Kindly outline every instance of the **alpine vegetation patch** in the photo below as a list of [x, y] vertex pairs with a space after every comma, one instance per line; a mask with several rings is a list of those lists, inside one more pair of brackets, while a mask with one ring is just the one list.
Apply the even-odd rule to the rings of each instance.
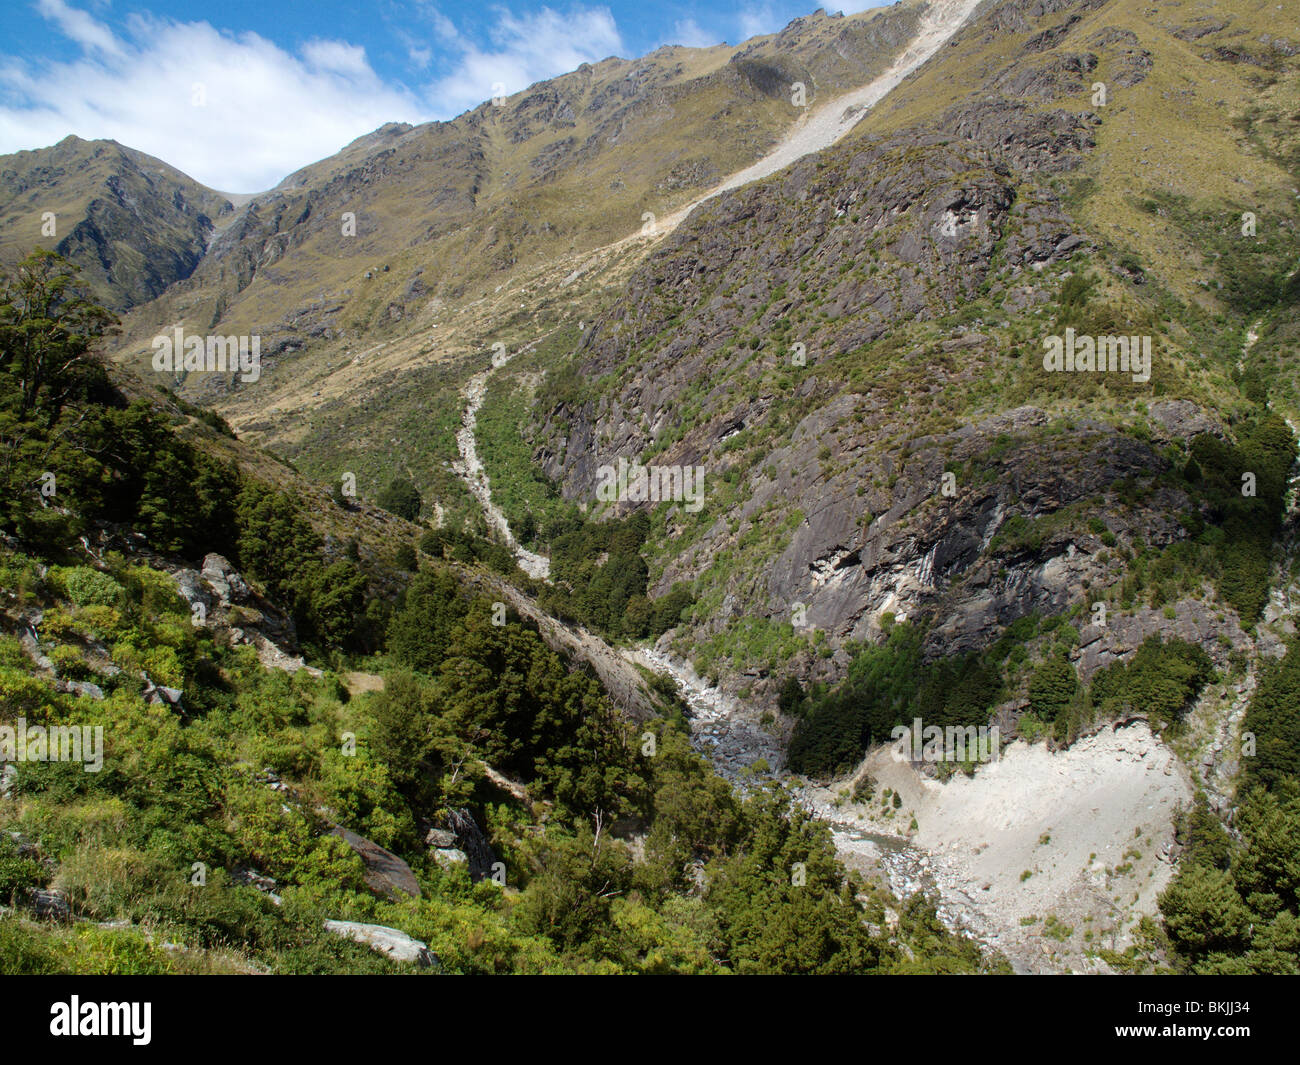
[[1090, 372], [1131, 373], [1134, 383], [1145, 383], [1150, 380], [1152, 341], [1151, 336], [1102, 336], [1076, 335], [1073, 327], [1067, 327], [1064, 336], [1052, 335], [1044, 339], [1043, 369], [1049, 372]]
[[161, 334], [152, 338], [153, 353], [152, 365], [155, 372], [178, 374], [182, 372], [239, 372], [244, 383], [256, 383], [260, 377], [260, 336], [185, 335], [181, 326], [173, 329], [171, 336]]
[[684, 511], [694, 514], [702, 510], [705, 472], [703, 466], [643, 466], [635, 460], [629, 464], [628, 459], [620, 457], [616, 466], [604, 465], [598, 468], [597, 499], [602, 502], [682, 502]]
[[0, 724], [0, 762], [82, 762], [85, 772], [96, 773], [103, 768], [103, 726], [36, 725], [28, 727], [25, 717], [19, 717], [15, 725]]
[[891, 741], [897, 745], [892, 752], [896, 761], [927, 762], [995, 762], [1000, 756], [1000, 735], [998, 726], [924, 726], [921, 718], [915, 718], [910, 726], [902, 725], [894, 727], [891, 732]]

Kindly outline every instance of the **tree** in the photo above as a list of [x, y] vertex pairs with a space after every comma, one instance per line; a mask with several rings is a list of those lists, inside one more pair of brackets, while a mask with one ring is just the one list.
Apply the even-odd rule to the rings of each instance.
[[353, 645], [358, 636], [358, 621], [364, 616], [367, 582], [365, 575], [350, 561], [342, 560], [325, 567], [314, 564], [306, 568], [300, 593], [306, 601], [306, 614], [315, 633], [327, 646], [345, 647]]
[[515, 912], [522, 927], [531, 932], [545, 935], [562, 948], [599, 957], [613, 952], [610, 912], [612, 901], [626, 890], [631, 879], [632, 861], [625, 845], [611, 839], [599, 822], [595, 831], [583, 824], [572, 837], [553, 830], [530, 849], [531, 877]]
[[381, 491], [377, 499], [377, 504], [382, 508], [397, 516], [413, 522], [418, 519], [422, 505], [422, 499], [416, 485], [408, 478], [400, 475], [393, 478], [385, 489]]
[[1237, 953], [1247, 946], [1251, 916], [1234, 887], [1231, 876], [1228, 872], [1199, 864], [1193, 864], [1180, 871], [1179, 876], [1161, 896], [1159, 901], [1171, 943], [1180, 954], [1194, 962], [1213, 952]]
[[86, 299], [78, 289], [77, 267], [59, 255], [39, 247], [11, 272], [0, 273], [0, 372], [17, 378], [20, 416], [27, 416], [43, 404], [51, 424], [64, 403], [78, 388], [104, 376], [93, 350], [97, 341], [112, 331], [118, 321], [112, 313]]
[[469, 610], [469, 605], [452, 573], [443, 567], [436, 566], [419, 574], [408, 588], [402, 605], [391, 618], [387, 634], [387, 648], [390, 655], [403, 666], [433, 675], [447, 655], [454, 629]]
[[1065, 658], [1055, 657], [1042, 663], [1031, 675], [1028, 686], [1028, 694], [1032, 710], [1045, 720], [1054, 721], [1069, 707], [1079, 689], [1078, 680], [1074, 667]]
[[374, 696], [369, 706], [372, 723], [369, 732], [370, 747], [378, 761], [387, 766], [392, 783], [411, 800], [422, 794], [424, 779], [433, 765], [427, 761], [434, 750], [438, 709], [433, 686], [413, 673], [398, 670], [386, 674], [384, 688]]
[[1300, 911], [1300, 800], [1283, 801], [1276, 795], [1257, 790], [1241, 805], [1239, 823], [1243, 837], [1250, 844], [1242, 848], [1233, 866], [1234, 879], [1241, 896], [1266, 919], [1271, 920], [1281, 911]]
[[806, 694], [798, 678], [793, 675], [787, 675], [784, 680], [778, 696], [778, 707], [781, 713], [788, 716], [798, 712], [806, 698]]
[[1172, 722], [1183, 715], [1213, 672], [1212, 661], [1200, 646], [1177, 638], [1166, 643], [1158, 632], [1146, 639], [1128, 663], [1116, 663], [1099, 672], [1094, 679], [1091, 693], [1093, 704], [1113, 715], [1127, 707], [1140, 708], [1157, 720]]
[[403, 543], [397, 548], [394, 563], [399, 569], [409, 572], [414, 572], [418, 570], [418, 561], [414, 546], [408, 543]]
[[264, 582], [273, 598], [286, 597], [292, 592], [292, 585], [308, 565], [318, 560], [320, 541], [290, 494], [250, 481], [241, 491], [238, 503], [239, 538], [238, 547], [239, 565], [250, 575]]
[[675, 582], [666, 595], [653, 602], [652, 635], [660, 635], [680, 623], [682, 612], [693, 604], [694, 599], [688, 585], [682, 582]]
[[749, 830], [742, 846], [727, 858], [714, 863], [705, 902], [716, 921], [725, 956], [731, 967], [738, 973], [859, 974], [877, 969], [882, 961], [883, 948], [864, 925], [862, 909], [837, 860], [829, 829], [778, 790], [752, 794], [743, 806]]
[[1263, 673], [1245, 717], [1243, 729], [1256, 737], [1256, 756], [1245, 760], [1246, 777], [1249, 781], [1273, 788], [1300, 775], [1300, 641], [1292, 636], [1287, 643], [1287, 653], [1280, 661], [1266, 662]]

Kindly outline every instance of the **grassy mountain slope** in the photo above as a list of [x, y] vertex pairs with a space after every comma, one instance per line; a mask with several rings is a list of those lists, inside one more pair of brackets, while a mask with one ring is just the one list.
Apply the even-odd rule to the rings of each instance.
[[[812, 16], [738, 50], [666, 48], [639, 60], [610, 59], [538, 85], [499, 102], [490, 101], [450, 122], [384, 127], [331, 158], [306, 168], [243, 207], [192, 279], [142, 317], [127, 335], [143, 345], [156, 329], [181, 319], [193, 329], [265, 334], [273, 354], [290, 354], [341, 337], [404, 334], [430, 314], [430, 304], [480, 295], [508, 280], [513, 271], [600, 246], [640, 230], [644, 212], [666, 215], [728, 173], [760, 156], [802, 112], [791, 104], [791, 83], [803, 81], [814, 104], [860, 82], [871, 69], [889, 61], [916, 23], [914, 5], [851, 17]], [[344, 235], [344, 212], [356, 215], [355, 235]]]
[[[235, 216], [197, 272], [130, 322], [123, 358], [138, 365], [144, 338], [161, 323], [268, 333], [266, 387], [185, 381], [181, 395], [217, 399], [247, 440], [144, 375], [118, 378], [173, 434], [88, 389], [94, 449], [50, 445], [21, 418], [0, 422], [15, 446], [3, 549], [7, 594], [0, 680], [13, 707], [105, 720], [139, 754], [102, 783], [31, 771], [5, 816], [22, 838], [0, 855], [1, 888], [58, 887], [81, 918], [133, 921], [72, 962], [60, 934], [26, 919], [0, 924], [0, 964], [95, 968], [128, 942], [140, 966], [296, 970], [376, 963], [319, 935], [325, 916], [384, 921], [422, 937], [453, 971], [972, 971], [990, 967], [914, 901], [890, 934], [884, 897], [846, 881], [824, 833], [776, 798], [737, 804], [679, 734], [671, 693], [549, 614], [591, 616], [614, 637], [654, 634], [766, 714], [796, 769], [832, 780], [910, 715], [1067, 744], [1104, 721], [1141, 715], [1176, 748], [1215, 807], [1238, 822], [1228, 838], [1204, 804], [1176, 819], [1186, 860], [1142, 949], [1103, 958], [1112, 967], [1145, 968], [1152, 948], [1192, 971], [1295, 971], [1295, 888], [1277, 863], [1294, 837], [1294, 542], [1294, 198], [1295, 48], [1273, 34], [1274, 9], [1247, 1], [1144, 8], [1131, 0], [1010, 0], [991, 4], [836, 147], [701, 205], [667, 238], [634, 235], [642, 209], [673, 210], [784, 129], [787, 78], [834, 84], [844, 44], [884, 57], [911, 10], [860, 19], [811, 18], [742, 52], [667, 50], [638, 65], [609, 60], [439, 127], [387, 127], [291, 179]], [[515, 531], [553, 556], [554, 587], [524, 581], [450, 473], [462, 386], [499, 341], [513, 360], [496, 371], [479, 417], [478, 445]], [[183, 605], [157, 587], [198, 563], [205, 530], [224, 533], [257, 598], [218, 615], [217, 635], [188, 632]], [[705, 469], [705, 507], [598, 502], [599, 467], [622, 458]], [[1065, 333], [1151, 337], [1151, 375], [1045, 372], [1043, 341]], [[406, 471], [447, 519], [439, 532], [333, 498], [325, 485], [346, 470], [368, 494]], [[403, 856], [424, 893], [418, 901], [379, 898], [359, 861], [324, 830], [335, 817]], [[234, 630], [294, 631], [311, 659], [350, 675], [285, 679], [231, 638]], [[510, 870], [504, 892], [448, 864], [444, 835], [467, 809]], [[144, 786], [164, 759], [141, 734], [153, 728], [212, 787], [159, 805]], [[198, 848], [230, 873], [288, 885], [275, 912], [254, 879], [193, 900], [177, 883]], [[194, 720], [170, 718], [134, 679], [138, 667], [193, 694]], [[68, 468], [73, 501], [37, 507], [32, 488], [49, 453]], [[728, 118], [715, 158], [688, 157], [704, 114]], [[153, 920], [187, 949], [167, 964], [141, 927]], [[1242, 713], [1265, 755], [1242, 770], [1235, 752]], [[356, 249], [338, 251], [337, 220], [359, 202]], [[647, 721], [669, 756], [647, 766], [635, 753]], [[138, 494], [135, 522], [115, 508], [105, 483]], [[813, 892], [790, 892], [789, 862], [808, 864]], [[361, 737], [359, 762], [337, 756], [340, 731]], [[249, 482], [268, 482], [293, 495], [289, 509]], [[1236, 779], [1275, 791], [1238, 803]], [[292, 456], [311, 482], [249, 441]]]
[[[410, 543], [417, 527], [326, 493], [240, 441], [212, 414], [105, 369], [93, 355], [107, 325], [64, 303], [67, 262], [44, 256], [25, 262], [0, 307], [0, 783], [0, 973], [607, 973], [1004, 971], [1005, 964], [942, 928], [925, 899], [903, 903], [850, 877], [836, 859], [829, 831], [775, 788], [740, 797], [691, 748], [672, 689], [646, 685], [623, 663], [647, 701], [634, 707], [601, 664], [537, 609], [462, 552], [493, 546], [462, 540], [421, 558]], [[39, 318], [46, 388], [21, 389], [30, 333], [13, 325]], [[408, 950], [403, 956], [355, 940], [356, 925]]]
[[[451, 123], [384, 127], [331, 158], [306, 168], [239, 210], [192, 278], [126, 320], [117, 358], [145, 367], [153, 335], [180, 323], [190, 332], [260, 333], [266, 371], [255, 387], [239, 387], [220, 375], [200, 374], [169, 384], [194, 401], [213, 404], [239, 428], [323, 481], [354, 472], [363, 494], [372, 498], [394, 473], [406, 471], [444, 512], [468, 518], [474, 507], [448, 466], [455, 458], [456, 390], [500, 341], [510, 352], [594, 315], [656, 236], [641, 234], [644, 211], [662, 218], [769, 149], [802, 115], [790, 102], [789, 85], [802, 80], [812, 107], [869, 78], [906, 44], [917, 21], [915, 4], [849, 17], [814, 15], [737, 48], [667, 48], [637, 61], [607, 60], [467, 113]], [[356, 214], [356, 237], [342, 237], [343, 212]]]

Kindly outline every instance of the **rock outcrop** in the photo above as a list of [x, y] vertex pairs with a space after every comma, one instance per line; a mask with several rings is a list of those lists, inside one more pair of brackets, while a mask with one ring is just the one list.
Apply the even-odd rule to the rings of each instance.
[[427, 945], [399, 930], [385, 926], [338, 920], [325, 920], [324, 927], [327, 931], [363, 944], [397, 962], [412, 963], [421, 968], [435, 967], [438, 959], [429, 951]]
[[340, 837], [361, 859], [366, 869], [365, 878], [367, 885], [378, 894], [395, 899], [402, 894], [417, 898], [421, 896], [420, 886], [408, 864], [399, 857], [365, 838], [341, 826], [334, 826], [330, 834]]

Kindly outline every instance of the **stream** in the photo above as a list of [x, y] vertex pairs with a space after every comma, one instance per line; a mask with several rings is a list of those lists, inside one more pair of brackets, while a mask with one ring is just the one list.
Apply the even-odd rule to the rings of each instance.
[[[741, 792], [765, 781], [784, 780], [794, 788], [795, 801], [829, 825], [838, 854], [847, 867], [883, 881], [895, 898], [903, 898], [922, 890], [939, 901], [939, 918], [949, 929], [989, 934], [977, 911], [964, 905], [960, 889], [937, 882], [927, 855], [902, 836], [868, 830], [843, 816], [825, 794], [784, 771], [784, 747], [752, 707], [699, 676], [692, 665], [651, 647], [621, 652], [625, 658], [672, 677], [690, 711], [692, 745], [708, 759], [719, 774]], [[461, 460], [454, 467], [479, 503], [490, 527], [494, 528], [514, 554], [524, 572], [537, 579], [549, 579], [550, 558], [527, 550], [514, 537], [505, 514], [493, 503], [489, 480], [479, 457], [475, 438], [476, 416], [485, 399], [488, 382], [497, 365], [472, 376], [464, 391], [466, 406], [457, 439]]]
[[[848, 867], [880, 875], [896, 897], [903, 898], [921, 889], [940, 899], [939, 918], [950, 928], [980, 932], [978, 915], [965, 909], [953, 888], [940, 892], [926, 855], [901, 836], [870, 831], [844, 818], [825, 796], [784, 771], [784, 747], [752, 707], [699, 677], [693, 667], [650, 647], [623, 656], [673, 678], [690, 709], [692, 744], [711, 761], [717, 772], [740, 790], [768, 780], [781, 779], [794, 786], [796, 801], [830, 825], [836, 849]], [[705, 199], [775, 172], [800, 158], [835, 143], [879, 100], [937, 51], [970, 17], [979, 0], [940, 0], [927, 9], [916, 37], [906, 51], [871, 82], [808, 115], [767, 157], [733, 175], [701, 199]], [[478, 454], [475, 436], [476, 416], [483, 403], [491, 374], [510, 360], [506, 358], [470, 378], [464, 390], [465, 408], [457, 440], [461, 460], [453, 467], [479, 503], [487, 521], [516, 556], [522, 571], [537, 579], [549, 579], [550, 559], [527, 550], [514, 538], [504, 513], [493, 503], [489, 481]], [[703, 200], [697, 200], [663, 221], [666, 232]]]
[[456, 437], [461, 460], [453, 465], [453, 470], [463, 479], [481, 507], [489, 527], [497, 532], [515, 556], [521, 569], [534, 579], [549, 580], [550, 560], [545, 556], [528, 551], [514, 538], [504, 513], [493, 503], [489, 480], [477, 451], [475, 435], [477, 413], [485, 400], [488, 380], [497, 367], [493, 366], [475, 375], [468, 381], [464, 393], [466, 403], [461, 426]]

